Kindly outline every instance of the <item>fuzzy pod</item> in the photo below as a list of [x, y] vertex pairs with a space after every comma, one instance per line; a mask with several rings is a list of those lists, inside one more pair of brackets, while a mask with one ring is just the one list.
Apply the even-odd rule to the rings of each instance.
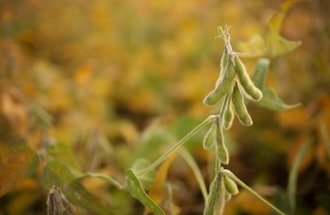
[[229, 94], [228, 96], [227, 94], [226, 101], [224, 107], [224, 114], [222, 120], [222, 126], [225, 130], [229, 130], [232, 125], [234, 118], [234, 112], [232, 106], [231, 98], [231, 94]]
[[220, 77], [222, 77], [224, 73], [224, 71], [225, 71], [229, 61], [229, 53], [227, 48], [225, 45], [224, 49], [223, 54], [221, 58], [220, 65]]
[[203, 147], [205, 150], [209, 150], [210, 149], [215, 145], [216, 139], [216, 131], [217, 127], [216, 124], [216, 120], [214, 120], [214, 122], [212, 124], [211, 128], [208, 130], [203, 139]]
[[232, 195], [235, 195], [239, 193], [238, 187], [235, 181], [234, 181], [228, 177], [226, 176], [222, 177], [224, 178], [224, 182], [225, 188], [228, 193]]
[[240, 83], [244, 90], [252, 99], [256, 101], [260, 101], [262, 98], [262, 92], [255, 86], [246, 70], [246, 68], [242, 61], [236, 56], [234, 59], [234, 65], [236, 73], [238, 77]]
[[236, 81], [232, 95], [232, 101], [233, 107], [235, 114], [241, 123], [242, 124], [245, 126], [251, 126], [253, 123], [252, 119], [248, 112], [245, 104], [244, 99], [241, 93], [237, 82]]
[[219, 160], [224, 164], [228, 164], [229, 162], [229, 154], [225, 144], [225, 142], [222, 129], [220, 123], [220, 119], [217, 120], [216, 129], [216, 155]]
[[233, 60], [229, 59], [226, 69], [224, 71], [224, 75], [220, 74], [220, 76], [216, 83], [215, 88], [204, 98], [203, 103], [207, 105], [213, 105], [217, 103], [221, 98], [227, 94], [230, 90], [235, 77], [235, 72]]

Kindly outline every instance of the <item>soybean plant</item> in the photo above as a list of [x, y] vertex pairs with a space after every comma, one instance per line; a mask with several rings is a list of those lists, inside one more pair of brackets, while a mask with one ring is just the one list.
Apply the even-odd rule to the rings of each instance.
[[203, 181], [199, 183], [205, 200], [205, 204], [204, 215], [222, 215], [226, 202], [239, 193], [239, 186], [245, 189], [279, 214], [283, 215], [284, 213], [262, 197], [230, 171], [222, 166], [229, 164], [230, 159], [224, 136], [224, 132], [230, 129], [236, 116], [240, 123], [244, 126], [251, 126], [253, 121], [247, 109], [246, 105], [248, 101], [255, 102], [259, 102], [264, 105], [272, 99], [278, 99], [274, 94], [269, 96], [265, 94], [263, 100], [263, 92], [270, 89], [263, 89], [263, 82], [264, 76], [269, 64], [269, 60], [265, 59], [259, 60], [257, 65], [256, 72], [252, 81], [243, 63], [240, 58], [242, 54], [234, 51], [231, 45], [230, 40], [229, 27], [225, 26], [224, 28], [218, 27], [219, 35], [217, 36], [224, 39], [224, 50], [221, 58], [220, 67], [220, 73], [213, 90], [207, 95], [203, 101], [204, 105], [219, 105], [219, 110], [217, 114], [211, 115], [175, 144], [156, 161], [141, 171], [136, 171], [130, 170], [127, 179], [131, 194], [156, 214], [166, 214], [145, 192], [139, 178], [156, 168], [172, 154], [176, 151], [196, 133], [209, 124], [211, 124], [210, 128], [205, 134], [203, 141], [203, 149], [208, 150], [215, 148], [215, 172], [214, 177], [207, 192]]

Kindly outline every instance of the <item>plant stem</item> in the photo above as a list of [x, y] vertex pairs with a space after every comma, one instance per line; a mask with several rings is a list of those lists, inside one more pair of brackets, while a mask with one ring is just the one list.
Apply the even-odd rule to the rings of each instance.
[[276, 212], [281, 215], [285, 215], [285, 213], [280, 210], [273, 205], [261, 196], [251, 188], [242, 181], [230, 171], [228, 170], [223, 170], [223, 174], [235, 181], [238, 184], [244, 188], [256, 197], [261, 201], [271, 208]]
[[197, 164], [193, 158], [186, 149], [182, 148], [179, 152], [182, 157], [186, 162], [191, 169], [194, 174], [199, 185], [204, 199], [205, 204], [207, 203], [208, 199], [208, 195], [205, 183], [203, 177]]
[[307, 152], [311, 145], [311, 140], [307, 140], [299, 149], [298, 153], [295, 158], [294, 162], [289, 175], [287, 191], [288, 198], [290, 209], [290, 213], [293, 214], [295, 210], [296, 204], [296, 189], [298, 173], [298, 169], [300, 164], [301, 164], [302, 160]]
[[146, 168], [136, 174], [138, 176], [140, 176], [149, 172], [158, 166], [164, 161], [174, 152], [180, 147], [189, 139], [199, 131], [207, 124], [213, 119], [217, 116], [213, 115], [210, 115], [210, 116], [192, 130], [185, 136], [179, 141], [174, 145], [158, 159]]

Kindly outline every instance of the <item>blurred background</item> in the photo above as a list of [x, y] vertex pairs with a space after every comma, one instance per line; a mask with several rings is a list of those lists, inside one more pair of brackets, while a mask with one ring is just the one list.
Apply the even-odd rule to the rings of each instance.
[[[241, 43], [248, 41], [255, 34], [264, 35], [272, 16], [277, 12], [284, 1], [204, 0], [179, 1], [153, 0], [126, 1], [114, 0], [79, 1], [71, 0], [0, 0], [0, 215], [37, 214], [46, 214], [46, 200], [50, 186], [44, 176], [44, 167], [49, 159], [60, 161], [78, 173], [89, 172], [99, 172], [113, 176], [120, 181], [124, 180], [126, 171], [136, 159], [143, 157], [153, 162], [170, 145], [183, 136], [210, 114], [218, 111], [217, 107], [207, 107], [202, 104], [203, 97], [212, 89], [219, 74], [219, 63], [223, 48], [223, 40], [215, 38], [218, 26], [230, 25], [232, 47], [238, 51]], [[297, 2], [288, 12], [280, 32], [286, 39], [302, 41], [302, 45], [293, 51], [272, 59], [266, 85], [275, 89], [280, 97], [289, 104], [302, 103], [300, 107], [291, 110], [276, 112], [263, 109], [252, 103], [247, 106], [255, 124], [249, 128], [241, 126], [236, 120], [232, 129], [225, 134], [230, 143], [231, 162], [228, 166], [237, 176], [282, 208], [286, 208], [284, 198], [288, 181], [288, 176], [300, 147], [307, 142], [311, 144], [299, 166], [296, 192], [297, 214], [330, 214], [330, 73], [329, 65], [330, 55], [329, 37], [330, 33], [329, 1], [317, 0]], [[201, 214], [205, 205], [192, 172], [177, 158], [169, 173], [167, 182], [172, 188], [166, 193], [173, 201], [167, 210], [171, 214]], [[95, 196], [108, 204], [113, 214], [143, 214], [143, 206], [124, 192], [120, 192], [100, 181], [90, 180], [84, 184]], [[228, 203], [225, 214], [271, 214], [270, 210], [248, 193], [242, 191]], [[208, 173], [209, 154], [201, 146], [203, 131], [187, 143], [187, 148], [195, 158], [208, 185], [212, 178]], [[257, 58], [245, 58], [245, 63], [251, 75]], [[92, 209], [80, 210], [78, 203], [77, 214], [99, 214]]]

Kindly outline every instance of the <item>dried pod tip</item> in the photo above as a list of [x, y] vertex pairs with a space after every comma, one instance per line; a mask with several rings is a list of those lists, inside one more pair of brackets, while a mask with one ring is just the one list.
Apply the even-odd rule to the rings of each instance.
[[71, 215], [72, 213], [72, 209], [71, 205], [66, 198], [62, 192], [57, 186], [53, 185], [53, 186], [49, 192], [47, 200], [47, 215]]

